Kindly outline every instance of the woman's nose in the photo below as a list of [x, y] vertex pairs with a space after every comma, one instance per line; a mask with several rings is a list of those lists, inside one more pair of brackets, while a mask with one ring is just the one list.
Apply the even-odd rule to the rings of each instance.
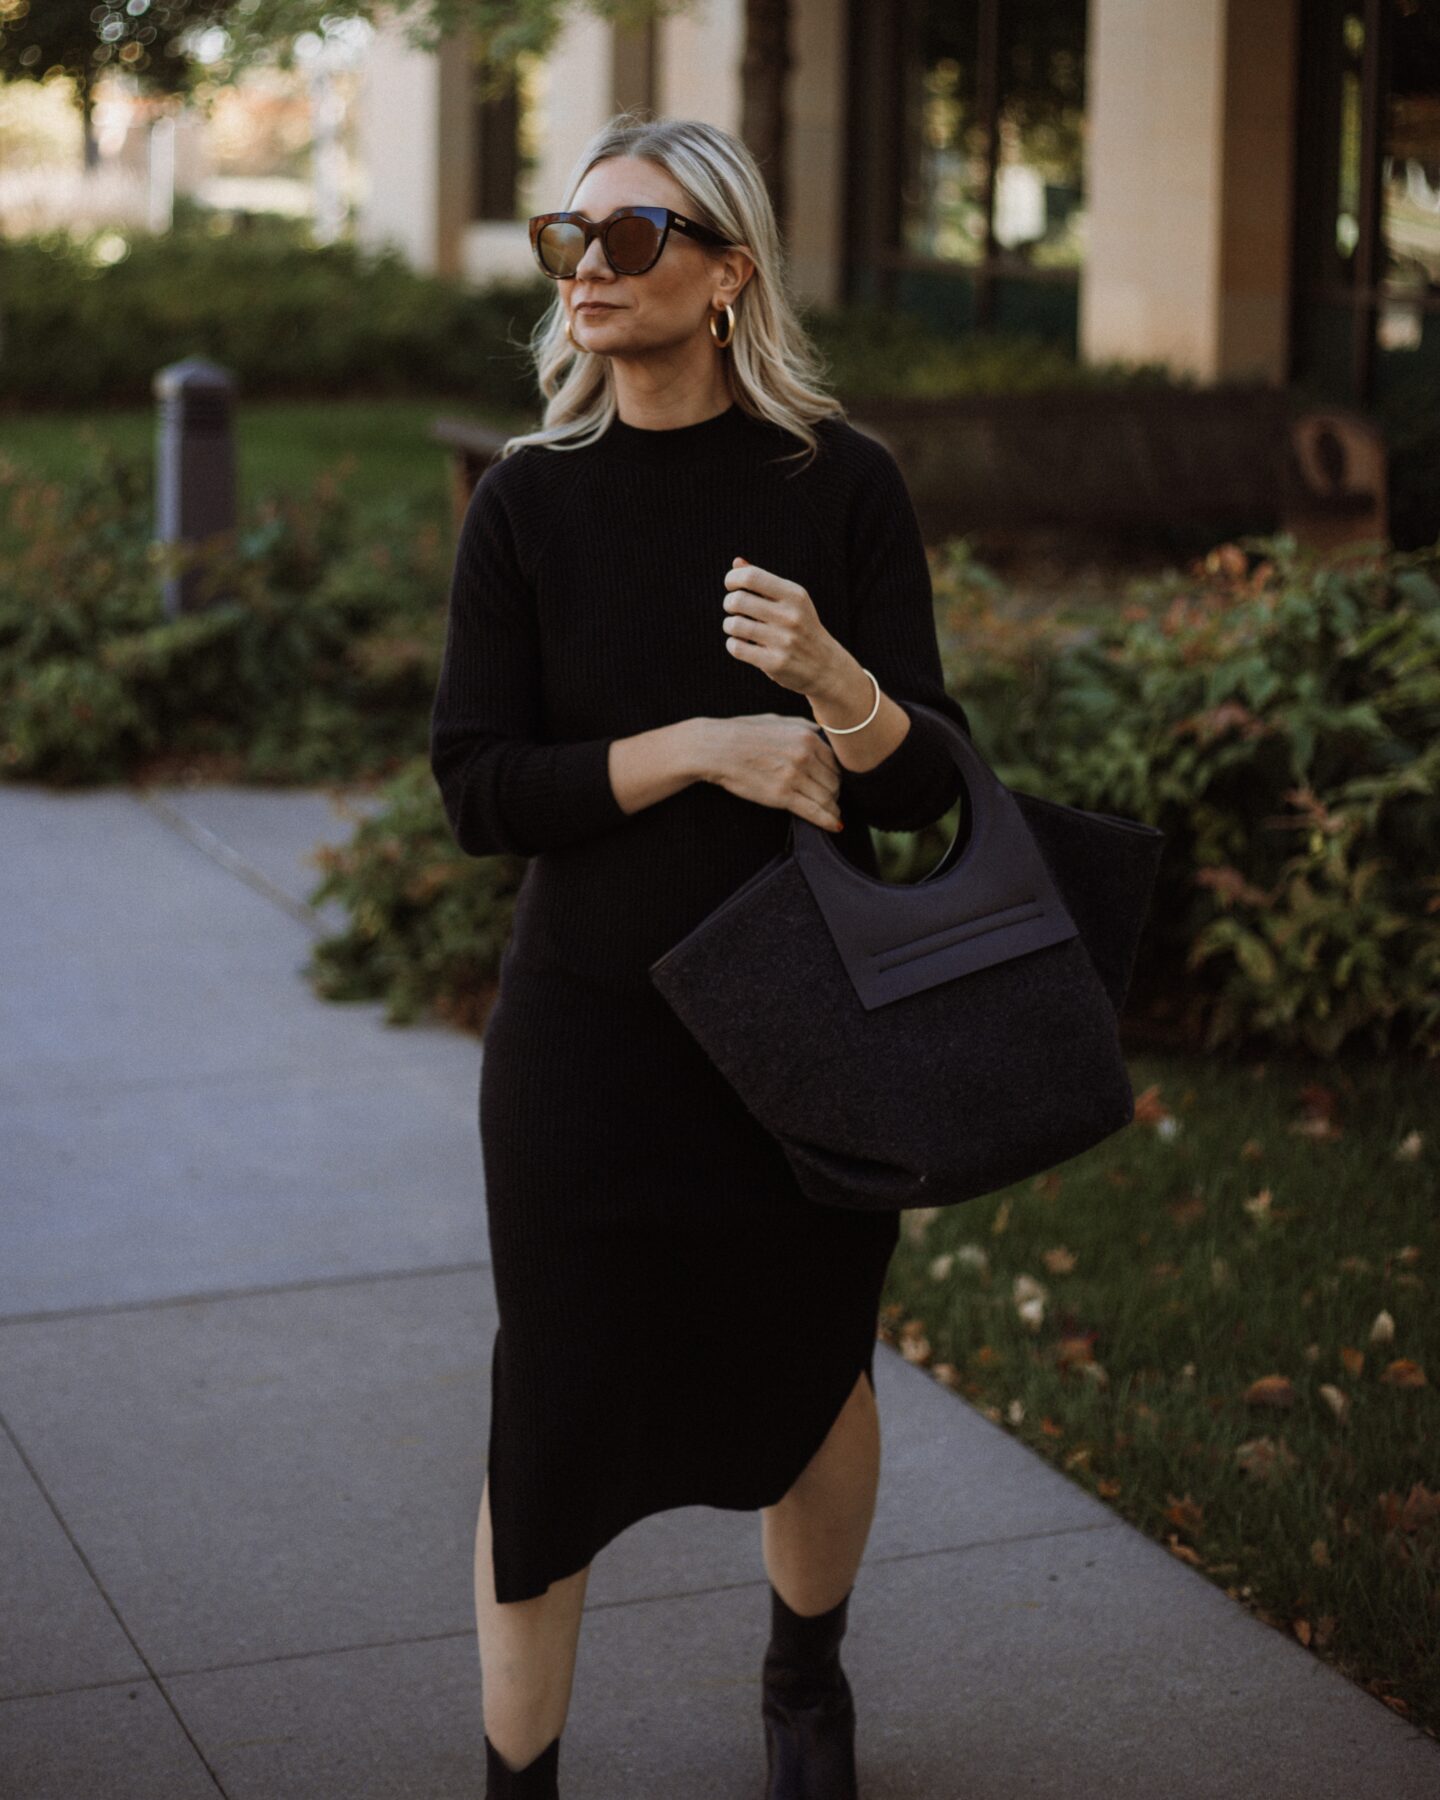
[[608, 276], [610, 272], [608, 263], [605, 257], [601, 240], [597, 237], [587, 245], [584, 253], [576, 266], [577, 275], [585, 277]]

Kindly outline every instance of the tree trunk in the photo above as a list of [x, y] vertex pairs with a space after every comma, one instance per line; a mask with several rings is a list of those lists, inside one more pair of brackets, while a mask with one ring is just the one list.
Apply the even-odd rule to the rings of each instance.
[[742, 108], [740, 134], [761, 167], [784, 240], [788, 223], [788, 187], [785, 164], [787, 134], [786, 85], [792, 61], [790, 50], [791, 0], [745, 0], [745, 40], [741, 66]]

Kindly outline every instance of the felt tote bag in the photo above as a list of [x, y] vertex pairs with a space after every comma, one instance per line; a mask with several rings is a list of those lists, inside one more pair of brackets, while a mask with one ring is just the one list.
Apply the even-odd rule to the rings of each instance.
[[1078, 809], [1005, 787], [955, 720], [915, 703], [944, 735], [962, 774], [969, 820], [931, 873], [913, 884], [885, 882], [851, 864], [823, 829], [791, 814], [789, 844], [649, 967], [651, 982], [760, 1122], [778, 1139], [807, 1197], [846, 1208], [881, 1210], [961, 1203], [1057, 1165], [1094, 1145], [1134, 1119], [1134, 1096], [1118, 1040], [1118, 1025], [1165, 835], [1141, 821]]

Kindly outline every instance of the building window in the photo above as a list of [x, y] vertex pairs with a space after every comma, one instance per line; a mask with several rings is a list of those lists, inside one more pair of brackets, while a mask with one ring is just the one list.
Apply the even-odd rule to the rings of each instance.
[[849, 296], [928, 312], [939, 322], [996, 329], [1012, 323], [1073, 332], [1077, 278], [1083, 258], [1083, 150], [1087, 0], [851, 0], [851, 132], [849, 221]]
[[1382, 400], [1390, 383], [1417, 373], [1440, 374], [1440, 17], [1423, 0], [1315, 0], [1301, 10], [1298, 50], [1293, 378], [1322, 396], [1366, 407]]
[[539, 164], [538, 119], [545, 78], [545, 68], [538, 57], [521, 56], [514, 71], [492, 92], [492, 72], [482, 61], [475, 71], [473, 140], [475, 152], [472, 217], [477, 220], [515, 221], [542, 209], [533, 196], [534, 177]]

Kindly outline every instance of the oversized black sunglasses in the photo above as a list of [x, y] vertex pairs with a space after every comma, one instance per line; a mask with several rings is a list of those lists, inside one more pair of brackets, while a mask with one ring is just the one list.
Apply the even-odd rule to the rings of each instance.
[[530, 241], [543, 274], [557, 280], [572, 279], [592, 239], [599, 236], [606, 259], [616, 275], [639, 275], [656, 264], [672, 228], [700, 243], [729, 248], [732, 241], [669, 208], [654, 206], [621, 207], [601, 222], [592, 222], [582, 212], [566, 211], [539, 215], [529, 218]]

